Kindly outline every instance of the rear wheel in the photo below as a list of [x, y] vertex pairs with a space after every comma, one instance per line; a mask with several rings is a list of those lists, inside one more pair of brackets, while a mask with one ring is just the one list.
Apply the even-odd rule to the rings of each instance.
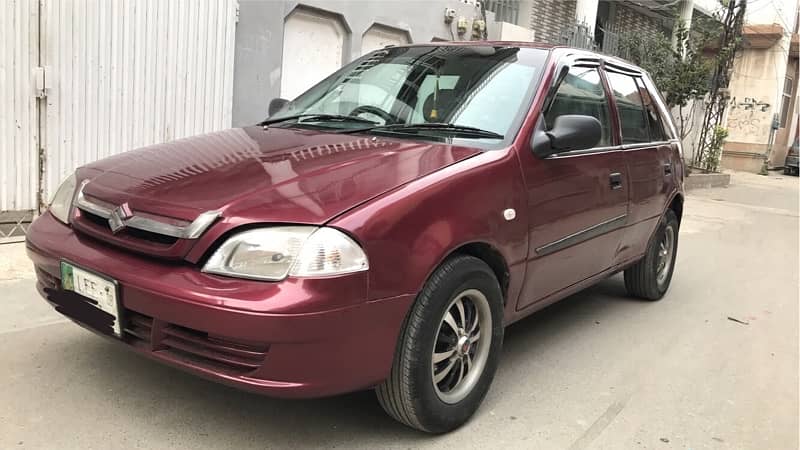
[[658, 300], [662, 298], [669, 288], [674, 268], [676, 252], [677, 252], [679, 223], [673, 210], [667, 210], [661, 221], [657, 230], [650, 242], [643, 258], [634, 265], [625, 270], [624, 277], [626, 289], [631, 295], [650, 300]]
[[465, 423], [477, 409], [487, 393], [497, 367], [503, 337], [502, 314], [502, 295], [498, 282], [491, 269], [482, 260], [469, 256], [457, 256], [447, 260], [436, 270], [419, 295], [406, 320], [400, 336], [390, 376], [376, 391], [380, 404], [393, 418], [413, 428], [432, 433], [447, 432]]

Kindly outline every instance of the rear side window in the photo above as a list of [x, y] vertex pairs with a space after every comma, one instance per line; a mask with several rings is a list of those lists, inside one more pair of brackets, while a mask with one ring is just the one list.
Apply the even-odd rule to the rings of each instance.
[[651, 141], [666, 141], [666, 136], [660, 115], [659, 115], [657, 106], [654, 100], [645, 86], [642, 79], [637, 79], [636, 82], [643, 101], [648, 122], [650, 138]]
[[650, 142], [649, 131], [650, 127], [645, 110], [643, 99], [636, 81], [633, 77], [613, 72], [607, 72], [608, 78], [611, 89], [615, 98], [619, 115], [623, 144], [633, 144]]
[[572, 67], [558, 89], [550, 108], [545, 115], [546, 124], [548, 128], [552, 127], [556, 118], [562, 115], [588, 115], [596, 118], [601, 122], [602, 134], [601, 139], [597, 147], [611, 146], [611, 125], [608, 103], [598, 70], [594, 68], [582, 67]]

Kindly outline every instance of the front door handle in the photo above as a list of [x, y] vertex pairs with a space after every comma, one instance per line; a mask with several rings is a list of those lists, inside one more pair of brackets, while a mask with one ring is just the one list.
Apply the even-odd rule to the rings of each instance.
[[615, 172], [616, 173], [611, 173], [609, 177], [610, 184], [610, 188], [613, 190], [617, 190], [622, 188], [622, 177], [621, 173]]
[[663, 164], [664, 174], [667, 175], [671, 175], [672, 173], [672, 167], [670, 162], [668, 162]]

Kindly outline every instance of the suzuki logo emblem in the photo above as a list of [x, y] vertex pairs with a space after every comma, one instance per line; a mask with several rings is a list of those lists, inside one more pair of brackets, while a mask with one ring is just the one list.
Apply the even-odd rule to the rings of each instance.
[[108, 220], [109, 226], [113, 234], [115, 234], [125, 228], [125, 221], [133, 216], [133, 214], [128, 204], [129, 203], [124, 203], [112, 211]]

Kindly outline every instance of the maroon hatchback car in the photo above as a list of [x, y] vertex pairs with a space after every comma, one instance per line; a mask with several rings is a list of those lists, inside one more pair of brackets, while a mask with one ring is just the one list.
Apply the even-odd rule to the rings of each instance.
[[316, 397], [374, 388], [385, 411], [404, 424], [427, 432], [446, 432], [466, 422], [485, 397], [499, 363], [505, 326], [621, 270], [628, 290], [634, 296], [656, 301], [666, 294], [673, 273], [683, 201], [681, 148], [667, 110], [647, 73], [623, 61], [580, 50], [504, 42], [405, 45], [375, 51], [342, 68], [294, 100], [273, 100], [269, 119], [258, 125], [199, 136], [129, 152], [83, 166], [61, 184], [49, 208], [29, 229], [26, 248], [35, 265], [40, 293], [62, 314], [149, 357], [229, 385], [279, 397]]

